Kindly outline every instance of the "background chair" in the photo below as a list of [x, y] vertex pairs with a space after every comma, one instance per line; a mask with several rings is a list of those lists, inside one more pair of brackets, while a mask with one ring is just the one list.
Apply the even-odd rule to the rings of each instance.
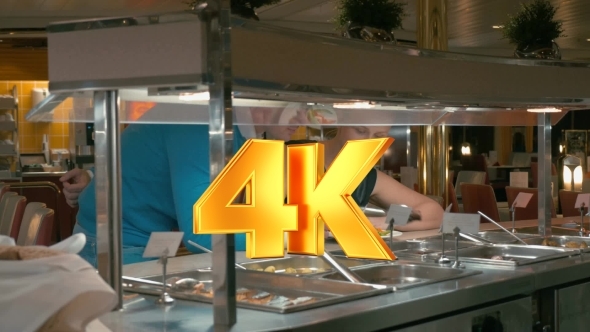
[[[561, 212], [564, 217], [571, 217], [580, 216], [580, 212], [579, 208], [575, 208], [576, 199], [580, 192], [576, 192], [564, 190], [559, 190], [559, 197], [561, 208]], [[586, 206], [585, 213], [588, 211]]]
[[[453, 178], [451, 174], [450, 174], [447, 182], [447, 186], [448, 196], [449, 202], [446, 202], [447, 207], [450, 204], [452, 204], [450, 211], [450, 212], [455, 213], [459, 213], [460, 209], [455, 190], [453, 183]], [[446, 210], [446, 205], [445, 207]]]
[[39, 205], [33, 205], [30, 209], [28, 205], [27, 207], [29, 211], [23, 219], [16, 243], [18, 245], [24, 246], [33, 245], [50, 245], [52, 232], [51, 234], [54, 218], [54, 210], [43, 207], [39, 207]]
[[20, 229], [21, 224], [24, 211], [26, 204], [26, 197], [17, 195], [9, 195], [5, 194], [4, 196], [6, 199], [4, 209], [0, 218], [0, 234], [9, 236], [13, 238], [16, 238]]
[[[507, 198], [508, 202], [508, 206], [511, 207], [517, 196], [520, 192], [524, 192], [533, 194], [526, 208], [516, 208], [515, 213], [515, 220], [529, 220], [538, 219], [538, 188], [528, 188], [512, 187], [508, 186], [506, 189]], [[552, 199], [551, 210], [551, 215], [554, 219], [556, 216], [555, 206]]]
[[[463, 209], [464, 213], [473, 213], [477, 214], [480, 211], [485, 214], [493, 220], [497, 222], [501, 222], [495, 195], [493, 189], [490, 185], [478, 184], [461, 183], [461, 190], [463, 194]], [[483, 223], [489, 222], [486, 218], [480, 217], [480, 222]]]
[[480, 184], [485, 184], [486, 173], [477, 171], [461, 171], [457, 173], [457, 178], [455, 186], [456, 196], [458, 199], [462, 197], [460, 183]]

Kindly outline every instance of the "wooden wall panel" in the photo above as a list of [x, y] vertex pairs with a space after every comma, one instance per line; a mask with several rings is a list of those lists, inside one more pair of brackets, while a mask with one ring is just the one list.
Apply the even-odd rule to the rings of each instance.
[[44, 81], [48, 80], [48, 66], [47, 49], [18, 48], [14, 48], [9, 44], [1, 45], [4, 43], [0, 43], [0, 81], [5, 80], [11, 80], [16, 81], [27, 80]]

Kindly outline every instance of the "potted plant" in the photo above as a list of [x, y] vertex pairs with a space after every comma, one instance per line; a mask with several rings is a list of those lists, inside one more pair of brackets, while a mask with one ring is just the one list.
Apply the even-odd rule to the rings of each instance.
[[[256, 9], [264, 6], [269, 5], [275, 4], [280, 2], [280, 0], [231, 0], [231, 10], [232, 14], [240, 16], [249, 19], [253, 19], [259, 21], [259, 17], [257, 15], [255, 11]], [[191, 0], [186, 2], [190, 8], [194, 8], [199, 4], [204, 2], [206, 0]]]
[[559, 37], [566, 37], [563, 34], [562, 22], [553, 19], [557, 10], [548, 0], [534, 0], [528, 4], [522, 3], [520, 12], [514, 16], [509, 16], [508, 20], [504, 25], [502, 31], [504, 38], [508, 39], [510, 43], [516, 45], [515, 56], [519, 58], [528, 58], [561, 59], [558, 45], [553, 40]]
[[335, 21], [339, 28], [343, 29], [344, 35], [349, 38], [354, 38], [375, 41], [390, 42], [395, 40], [393, 36], [392, 30], [402, 28], [402, 19], [406, 16], [405, 11], [406, 3], [397, 2], [396, 0], [338, 0], [338, 14]]

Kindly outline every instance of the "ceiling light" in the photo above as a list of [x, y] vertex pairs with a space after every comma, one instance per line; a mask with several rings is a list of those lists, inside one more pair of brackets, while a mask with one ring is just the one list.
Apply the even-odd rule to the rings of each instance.
[[590, 37], [589, 39], [587, 39], [585, 40], [590, 41]]
[[550, 108], [539, 108], [527, 109], [528, 112], [539, 113], [557, 113], [561, 112], [561, 109], [557, 109], [557, 108], [552, 107]]
[[13, 32], [8, 33], [11, 35], [12, 35], [15, 33]]
[[333, 106], [334, 108], [353, 109], [365, 109], [374, 108], [376, 105], [374, 103], [366, 102], [352, 102], [348, 103], [334, 103]]
[[179, 99], [185, 101], [207, 101], [211, 98], [209, 92], [200, 92], [198, 93], [182, 93], [179, 95]]
[[502, 25], [493, 25], [493, 27], [492, 25], [493, 29], [501, 29], [505, 27]]

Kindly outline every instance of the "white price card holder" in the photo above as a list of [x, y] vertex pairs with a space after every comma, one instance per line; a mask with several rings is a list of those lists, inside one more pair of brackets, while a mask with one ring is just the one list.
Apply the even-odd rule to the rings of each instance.
[[530, 193], [520, 192], [517, 196], [513, 204], [514, 204], [514, 207], [525, 208], [527, 207], [533, 195], [534, 194]]
[[575, 204], [575, 208], [582, 208], [582, 204], [584, 204], [583, 206], [584, 208], [588, 208], [590, 205], [590, 193], [580, 193], [582, 194], [578, 194], [576, 200]]
[[442, 232], [454, 234], [455, 227], [459, 229], [461, 233], [472, 234], [476, 234], [479, 232], [480, 222], [480, 218], [479, 214], [452, 213], [447, 213], [445, 212], [443, 217]]
[[143, 255], [144, 258], [150, 258], [159, 257], [158, 263], [161, 263], [163, 267], [162, 280], [162, 292], [160, 296], [156, 301], [157, 304], [166, 305], [174, 304], [175, 300], [167, 293], [166, 270], [168, 257], [174, 257], [176, 254], [184, 234], [183, 232], [152, 232]]
[[404, 205], [391, 204], [387, 212], [386, 219], [387, 224], [390, 225], [392, 219], [394, 225], [402, 226], [407, 224], [412, 211], [412, 209]]
[[156, 257], [161, 258], [166, 250], [167, 248], [167, 257], [174, 257], [176, 254], [181, 242], [184, 232], [152, 232], [149, 239], [145, 250], [143, 254], [143, 258], [154, 258]]

